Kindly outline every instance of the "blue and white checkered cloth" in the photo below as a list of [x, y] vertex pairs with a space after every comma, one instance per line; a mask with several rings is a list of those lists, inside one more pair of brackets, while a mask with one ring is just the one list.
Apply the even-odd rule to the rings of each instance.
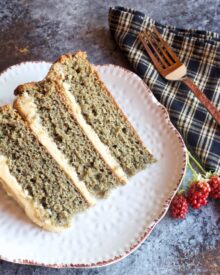
[[187, 67], [189, 76], [215, 105], [220, 110], [220, 36], [216, 33], [205, 31], [176, 29], [175, 27], [161, 25], [140, 12], [125, 8], [119, 7], [109, 9], [109, 24], [110, 30], [117, 44], [124, 53], [138, 75], [144, 80], [156, 97], [167, 109], [173, 123], [181, 134], [188, 148], [198, 159], [205, 169], [220, 172], [220, 128], [215, 121], [194, 95], [185, 85], [179, 82], [170, 82], [161, 77], [150, 61], [147, 54], [137, 36], [139, 32], [155, 24], [162, 36], [169, 44], [180, 59]]

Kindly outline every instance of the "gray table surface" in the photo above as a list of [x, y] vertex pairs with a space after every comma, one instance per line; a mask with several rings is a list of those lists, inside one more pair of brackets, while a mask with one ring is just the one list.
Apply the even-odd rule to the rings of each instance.
[[[108, 7], [116, 5], [122, 5], [137, 9], [144, 12], [153, 18], [161, 22], [187, 28], [196, 28], [215, 31], [219, 32], [220, 22], [220, 0], [214, 0], [137, 0], [105, 1], [91, 0], [63, 0], [31, 0], [0, 0], [0, 72], [11, 65], [27, 60], [43, 60], [52, 61], [57, 58], [60, 54], [78, 49], [86, 50], [92, 62], [96, 64], [111, 63], [131, 68], [117, 47], [109, 34], [107, 21]], [[220, 202], [211, 202], [208, 206], [198, 211], [190, 212], [186, 220], [180, 222], [171, 219], [168, 214], [155, 229], [151, 235], [137, 251], [120, 262], [104, 268], [84, 270], [62, 269], [62, 270], [38, 267], [24, 266], [0, 261], [0, 274], [38, 275], [63, 274], [81, 274], [85, 275], [106, 274], [116, 275], [125, 274], [133, 275], [162, 274], [220, 274]]]

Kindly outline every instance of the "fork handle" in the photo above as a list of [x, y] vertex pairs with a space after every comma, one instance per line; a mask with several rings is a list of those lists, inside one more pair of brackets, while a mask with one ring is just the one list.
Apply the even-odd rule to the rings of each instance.
[[205, 95], [196, 85], [189, 77], [183, 77], [181, 80], [195, 95], [199, 101], [200, 101], [213, 117], [220, 126], [220, 113], [216, 107], [213, 104]]

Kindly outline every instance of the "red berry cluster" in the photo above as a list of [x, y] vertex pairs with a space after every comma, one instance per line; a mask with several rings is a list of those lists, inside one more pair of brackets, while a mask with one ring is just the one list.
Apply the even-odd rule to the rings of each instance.
[[193, 182], [190, 187], [188, 193], [188, 202], [191, 206], [191, 207], [195, 209], [199, 209], [202, 206], [206, 205], [209, 194], [211, 190], [209, 185], [208, 182], [204, 181], [196, 181], [198, 182]]
[[186, 217], [186, 215], [188, 212], [188, 207], [190, 206], [194, 209], [198, 209], [203, 206], [207, 204], [208, 200], [208, 197], [215, 199], [220, 199], [220, 176], [216, 175], [211, 175], [208, 179], [204, 179], [193, 181], [189, 187], [187, 196], [182, 192], [176, 195], [172, 201], [170, 206], [171, 216], [174, 218], [182, 219]]
[[171, 214], [173, 218], [178, 218], [183, 219], [185, 218], [188, 211], [188, 204], [187, 199], [183, 193], [181, 193], [177, 195], [173, 198], [170, 208]]
[[211, 176], [208, 182], [209, 186], [210, 186], [211, 190], [209, 194], [210, 197], [214, 199], [220, 199], [220, 176]]

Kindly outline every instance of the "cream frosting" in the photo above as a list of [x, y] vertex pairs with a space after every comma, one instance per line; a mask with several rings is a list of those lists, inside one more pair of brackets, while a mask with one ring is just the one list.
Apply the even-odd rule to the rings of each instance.
[[126, 174], [123, 170], [119, 163], [117, 161], [112, 155], [108, 147], [103, 143], [102, 142], [94, 130], [85, 120], [81, 112], [81, 108], [79, 104], [77, 103], [73, 94], [69, 91], [70, 89], [70, 85], [66, 83], [63, 83], [63, 91], [65, 95], [69, 102], [69, 107], [70, 107], [75, 118], [83, 130], [86, 135], [92, 143], [95, 148], [99, 153], [108, 166], [110, 167], [112, 171], [123, 183], [127, 183], [128, 179]]
[[51, 156], [52, 156], [62, 169], [69, 177], [73, 183], [90, 205], [95, 205], [95, 200], [89, 192], [86, 187], [84, 182], [80, 181], [77, 175], [75, 168], [70, 164], [68, 160], [62, 152], [58, 148], [56, 144], [50, 136], [46, 128], [42, 124], [40, 117], [38, 113], [36, 104], [34, 102], [34, 98], [25, 92], [17, 100], [15, 105], [19, 110], [28, 122], [29, 126], [36, 136], [41, 144], [45, 147]]
[[27, 216], [35, 223], [39, 226], [49, 231], [52, 231], [59, 232], [70, 226], [70, 224], [64, 225], [65, 226], [60, 226], [53, 224], [51, 220], [47, 219], [44, 218], [46, 213], [46, 209], [45, 211], [42, 206], [35, 202], [33, 200], [27, 193], [23, 191], [17, 180], [10, 172], [7, 162], [8, 161], [6, 157], [2, 155], [0, 155], [0, 180], [3, 188], [4, 188], [8, 195], [13, 197], [24, 210]]

